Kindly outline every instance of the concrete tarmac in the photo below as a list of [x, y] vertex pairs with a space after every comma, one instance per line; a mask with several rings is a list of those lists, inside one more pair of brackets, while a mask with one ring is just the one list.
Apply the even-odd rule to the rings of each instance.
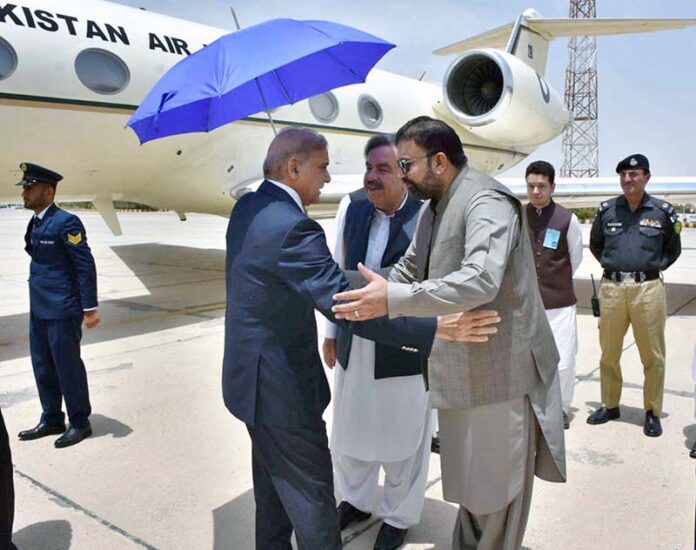
[[[254, 516], [249, 440], [244, 425], [229, 414], [223, 404], [220, 383], [224, 334], [225, 264], [224, 240], [226, 219], [193, 214], [182, 224], [173, 213], [120, 213], [125, 236], [113, 237], [96, 213], [81, 213], [98, 266], [101, 327], [84, 333], [82, 350], [90, 382], [94, 436], [74, 447], [55, 450], [52, 437], [30, 442], [19, 441], [15, 434], [38, 423], [40, 409], [28, 349], [28, 257], [23, 250], [23, 236], [30, 212], [0, 209], [0, 404], [9, 430], [15, 468], [16, 504], [15, 541], [20, 550], [164, 549], [253, 550]], [[625, 339], [623, 361], [624, 383], [621, 420], [591, 427], [584, 419], [600, 402], [597, 323], [589, 311], [590, 273], [600, 276], [601, 270], [587, 249], [576, 280], [579, 298], [579, 347], [573, 421], [567, 436], [568, 484], [536, 483], [524, 548], [539, 550], [632, 549], [694, 549], [694, 462], [687, 454], [696, 439], [691, 363], [696, 336], [696, 229], [683, 231], [683, 255], [665, 276], [668, 289], [667, 366], [662, 438], [649, 439], [642, 434], [642, 367], [630, 330]], [[433, 455], [422, 521], [408, 532], [406, 549], [448, 548], [457, 507], [443, 500], [438, 456]], [[374, 518], [344, 532], [344, 547], [355, 550], [372, 549], [380, 523]], [[333, 221], [322, 222], [332, 240]], [[590, 226], [583, 227], [586, 244]], [[325, 416], [330, 426], [331, 407]]]

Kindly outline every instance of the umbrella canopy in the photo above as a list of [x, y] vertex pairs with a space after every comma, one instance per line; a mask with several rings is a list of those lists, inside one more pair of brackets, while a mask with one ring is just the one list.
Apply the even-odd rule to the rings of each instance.
[[326, 21], [300, 21], [289, 19], [275, 19], [224, 36], [176, 64], [157, 82], [128, 122], [142, 143], [170, 135], [211, 130], [249, 115], [293, 103], [341, 86], [364, 81], [372, 68], [394, 45], [374, 36], [350, 27]]

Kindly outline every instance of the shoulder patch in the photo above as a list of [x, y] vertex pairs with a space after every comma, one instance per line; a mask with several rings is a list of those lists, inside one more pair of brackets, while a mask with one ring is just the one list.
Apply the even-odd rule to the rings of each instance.
[[680, 221], [676, 221], [675, 223], [674, 221], [673, 227], [676, 234], [680, 234], [683, 226], [681, 222]]
[[78, 245], [82, 240], [82, 236], [81, 232], [79, 232], [75, 234], [74, 235], [69, 233], [67, 234], [67, 238], [68, 242], [74, 245]]

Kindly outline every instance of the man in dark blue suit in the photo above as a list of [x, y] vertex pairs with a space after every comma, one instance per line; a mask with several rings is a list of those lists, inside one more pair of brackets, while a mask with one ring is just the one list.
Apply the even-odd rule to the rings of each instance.
[[[315, 308], [332, 320], [332, 295], [351, 287], [329, 251], [321, 225], [307, 216], [304, 207], [316, 202], [324, 184], [329, 182], [327, 142], [321, 135], [307, 129], [287, 129], [278, 134], [270, 145], [264, 165], [265, 180], [257, 191], [243, 196], [232, 211], [227, 233], [227, 305], [222, 385], [225, 403], [230, 412], [246, 424], [251, 438], [253, 479], [256, 504], [256, 548], [260, 550], [289, 550], [293, 529], [302, 550], [330, 550], [342, 547], [334, 494], [332, 466], [322, 414], [330, 399], [330, 391], [318, 352]], [[366, 323], [337, 322], [365, 337], [403, 347], [417, 354], [428, 356], [435, 335], [458, 340], [466, 330], [456, 322], [404, 318], [390, 322], [386, 317]]]
[[[80, 344], [83, 320], [87, 328], [96, 327], [99, 323], [95, 264], [88, 245], [84, 227], [78, 217], [59, 208], [54, 203], [56, 187], [63, 176], [35, 164], [21, 163], [23, 178], [17, 185], [23, 186], [22, 195], [25, 207], [34, 211], [25, 235], [25, 249], [31, 257], [29, 284], [30, 292], [30, 348], [33, 367], [42, 409], [41, 419], [37, 426], [19, 433], [20, 440], [31, 440], [54, 434], [64, 434], [55, 441], [56, 448], [67, 447], [78, 443], [92, 434], [89, 418], [91, 411], [85, 367], [80, 356]], [[61, 405], [64, 398], [70, 425], [67, 432]]]

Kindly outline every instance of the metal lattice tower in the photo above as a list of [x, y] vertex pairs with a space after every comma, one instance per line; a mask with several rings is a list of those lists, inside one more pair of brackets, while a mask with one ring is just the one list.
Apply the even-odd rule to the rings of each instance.
[[[597, 46], [595, 37], [577, 36], [571, 39], [568, 46], [569, 62], [566, 70], [565, 93], [565, 106], [573, 115], [572, 123], [565, 131], [562, 142], [563, 150], [563, 162], [560, 173], [562, 177], [598, 177], [598, 93], [596, 61]], [[570, 0], [570, 18], [596, 18], [596, 0]]]

